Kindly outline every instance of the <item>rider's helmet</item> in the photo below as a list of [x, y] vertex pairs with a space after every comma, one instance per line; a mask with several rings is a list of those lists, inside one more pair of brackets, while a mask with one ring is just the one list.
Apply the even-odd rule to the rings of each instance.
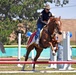
[[44, 9], [49, 9], [50, 11], [51, 8], [49, 4], [45, 4], [44, 7]]

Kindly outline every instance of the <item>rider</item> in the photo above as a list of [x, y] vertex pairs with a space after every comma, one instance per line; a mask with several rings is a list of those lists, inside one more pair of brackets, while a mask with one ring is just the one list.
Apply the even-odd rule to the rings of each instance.
[[38, 45], [39, 41], [40, 30], [44, 27], [44, 26], [48, 24], [48, 19], [53, 16], [51, 12], [50, 13], [50, 9], [51, 9], [49, 4], [45, 4], [43, 11], [41, 12], [39, 18], [37, 22], [37, 31], [35, 37], [35, 41]]

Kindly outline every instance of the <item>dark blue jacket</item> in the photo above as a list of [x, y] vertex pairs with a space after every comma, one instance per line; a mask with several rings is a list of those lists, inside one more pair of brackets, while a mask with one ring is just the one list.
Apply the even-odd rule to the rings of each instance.
[[41, 13], [41, 14], [38, 20], [38, 23], [40, 23], [40, 22], [44, 24], [42, 25], [46, 24], [41, 21], [48, 21], [49, 18], [52, 17], [52, 13], [49, 11], [47, 14], [45, 11], [44, 9]]

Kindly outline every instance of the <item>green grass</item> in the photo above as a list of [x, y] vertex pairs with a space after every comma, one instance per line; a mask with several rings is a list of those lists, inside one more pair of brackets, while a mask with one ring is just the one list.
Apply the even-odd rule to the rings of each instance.
[[[76, 73], [42, 73], [37, 72], [33, 73], [15, 73], [11, 74], [13, 73], [8, 74], [10, 73], [4, 74], [5, 73], [1, 74], [0, 75], [43, 75], [41, 74], [46, 75], [51, 75], [49, 74], [54, 75], [76, 75]], [[10, 65], [8, 69], [4, 68], [6, 69], [2, 69], [4, 70], [11, 70], [9, 71], [13, 70], [13, 71], [17, 70], [21, 70], [21, 68], [17, 68], [16, 66], [18, 65], [15, 65], [13, 69], [13, 66], [12, 69]], [[36, 68], [36, 70], [42, 70], [43, 68], [39, 67], [41, 68]], [[27, 70], [28, 70], [28, 68], [24, 69]], [[50, 68], [49, 70], [51, 70]], [[30, 69], [31, 71], [31, 68]], [[44, 69], [45, 69], [46, 68], [44, 68]], [[3, 70], [1, 70], [1, 71], [2, 71]]]
[[0, 74], [1, 75], [76, 75], [76, 73], [71, 74], [73, 73], [58, 73], [54, 74], [54, 73], [49, 74], [43, 73], [39, 74], [41, 73], [32, 73], [28, 74], [30, 73], [23, 74], [25, 73], [22, 74], [18, 73], [20, 74], [16, 73], [12, 74], [13, 73], [9, 74]]

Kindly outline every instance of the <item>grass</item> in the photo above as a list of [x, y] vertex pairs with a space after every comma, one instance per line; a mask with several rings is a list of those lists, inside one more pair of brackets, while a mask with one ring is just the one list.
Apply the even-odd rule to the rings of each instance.
[[28, 74], [24, 74], [23, 72], [23, 74], [19, 74], [15, 73], [14, 74], [10, 73], [11, 74], [0, 74], [1, 75], [76, 75], [76, 73], [71, 74], [73, 73], [65, 73], [67, 74], [63, 73], [59, 73], [53, 74], [55, 73], [51, 74], [53, 73], [49, 74], [45, 74], [47, 73], [42, 74], [38, 73], [33, 73], [29, 74], [28, 72]]
[[[40, 73], [39, 71], [41, 70], [46, 71], [50, 70], [49, 71], [51, 70], [54, 71], [57, 69], [47, 69], [45, 68], [49, 65], [45, 64], [39, 64], [38, 66], [40, 67], [36, 67], [36, 71], [38, 71], [38, 72], [32, 73], [0, 73], [0, 75], [25, 75], [23, 74], [28, 75], [43, 75], [41, 74], [46, 75], [51, 75], [49, 74], [54, 75], [65, 75], [63, 74], [68, 75], [76, 75], [76, 73]], [[0, 64], [0, 71], [21, 71], [21, 67], [18, 67], [17, 64]], [[31, 70], [32, 70], [32, 69], [31, 65], [26, 65], [25, 70], [28, 70], [26, 71]], [[76, 68], [76, 64], [73, 64], [72, 67], [75, 68]], [[23, 61], [24, 59], [25, 58], [20, 59]], [[29, 58], [28, 62], [30, 60]], [[75, 59], [75, 58], [74, 57], [74, 59]]]

